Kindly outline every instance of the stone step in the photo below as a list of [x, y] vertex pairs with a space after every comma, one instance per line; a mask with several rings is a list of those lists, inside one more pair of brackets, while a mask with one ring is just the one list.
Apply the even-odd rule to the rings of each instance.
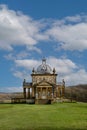
[[36, 99], [35, 102], [35, 104], [51, 104], [51, 100], [47, 99]]

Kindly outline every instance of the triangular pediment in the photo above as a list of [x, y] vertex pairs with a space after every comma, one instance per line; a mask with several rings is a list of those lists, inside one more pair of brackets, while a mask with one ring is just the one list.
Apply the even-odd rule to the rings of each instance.
[[47, 85], [47, 86], [51, 84], [46, 81], [41, 81], [43, 82], [39, 82], [38, 85], [42, 85], [43, 86]]
[[42, 81], [34, 85], [37, 86], [53, 86], [53, 84], [50, 84], [52, 83], [45, 81], [47, 80], [42, 80]]

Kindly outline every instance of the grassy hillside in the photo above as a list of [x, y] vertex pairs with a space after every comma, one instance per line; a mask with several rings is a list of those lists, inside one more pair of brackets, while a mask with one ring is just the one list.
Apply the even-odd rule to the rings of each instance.
[[66, 87], [65, 95], [67, 98], [71, 98], [78, 101], [87, 102], [87, 85], [76, 85], [78, 86], [74, 86]]
[[0, 103], [2, 103], [11, 101], [12, 96], [13, 97], [18, 97], [16, 98], [20, 97], [18, 98], [23, 98], [23, 93], [0, 93]]
[[45, 105], [37, 105], [19, 104], [0, 104], [0, 130], [87, 130], [87, 103], [57, 103], [59, 104]]

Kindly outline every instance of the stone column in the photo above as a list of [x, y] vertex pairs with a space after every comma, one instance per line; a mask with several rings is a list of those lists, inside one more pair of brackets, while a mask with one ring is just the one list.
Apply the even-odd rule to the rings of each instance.
[[24, 99], [25, 98], [26, 100], [26, 88], [23, 88]]
[[46, 96], [48, 99], [48, 87], [46, 87]]
[[58, 97], [60, 97], [60, 92], [61, 90], [59, 85], [58, 90]]
[[60, 97], [62, 97], [62, 85], [60, 88]]
[[36, 85], [34, 88], [34, 96], [36, 99]]
[[65, 88], [63, 86], [62, 88], [62, 97], [64, 97], [65, 92]]
[[30, 88], [28, 88], [28, 99], [30, 99]]
[[54, 98], [54, 86], [52, 86], [52, 98]]
[[38, 99], [38, 95], [37, 86], [36, 89], [36, 99]]
[[34, 87], [32, 87], [32, 97], [35, 97]]
[[57, 95], [56, 94], [56, 86], [54, 86], [54, 97], [55, 99]]
[[40, 98], [42, 99], [42, 86], [41, 89], [41, 94]]

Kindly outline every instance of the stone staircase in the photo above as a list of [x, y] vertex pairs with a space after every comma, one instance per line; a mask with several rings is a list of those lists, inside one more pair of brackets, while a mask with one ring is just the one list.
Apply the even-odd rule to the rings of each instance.
[[36, 99], [35, 102], [35, 104], [51, 104], [51, 100], [47, 99]]

